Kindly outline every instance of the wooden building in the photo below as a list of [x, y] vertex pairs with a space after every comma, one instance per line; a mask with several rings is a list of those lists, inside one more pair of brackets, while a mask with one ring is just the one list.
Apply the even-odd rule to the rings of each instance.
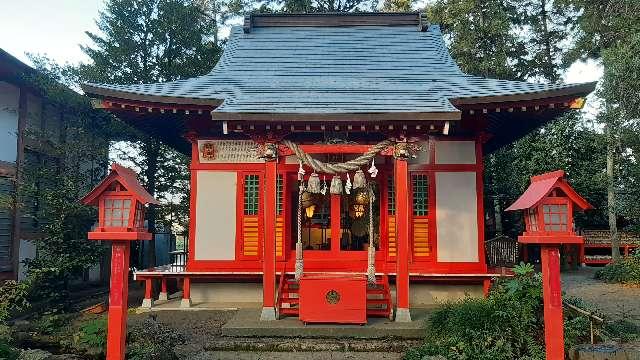
[[[410, 321], [409, 308], [448, 298], [480, 293], [493, 274], [484, 261], [483, 156], [517, 139], [568, 110], [580, 108], [595, 84], [543, 84], [482, 78], [463, 73], [450, 56], [438, 26], [428, 24], [420, 13], [362, 13], [354, 14], [248, 15], [243, 26], [233, 27], [222, 58], [208, 75], [165, 83], [128, 85], [86, 84], [82, 87], [97, 107], [107, 109], [138, 128], [155, 135], [191, 157], [191, 216], [188, 258], [185, 270], [151, 269], [135, 273], [138, 280], [173, 277], [185, 278], [185, 307], [193, 300], [261, 303], [264, 320], [280, 315], [296, 315], [308, 300], [298, 292], [300, 282], [324, 277], [336, 283], [353, 280], [353, 275], [368, 275], [366, 306], [369, 315], [390, 316], [394, 307], [397, 321]], [[327, 294], [327, 302], [340, 301], [340, 291]]]
[[[24, 176], [29, 170], [46, 163], [53, 167], [61, 160], [59, 147], [65, 140], [66, 128], [69, 124], [69, 115], [38, 87], [34, 85], [42, 74], [0, 48], [0, 233], [0, 280], [11, 279], [22, 279], [24, 275], [23, 261], [34, 258], [37, 254], [36, 244], [32, 241], [43, 236], [42, 226], [46, 220], [42, 213], [42, 198], [37, 196], [24, 197], [20, 198], [16, 193], [19, 184], [24, 183]], [[97, 152], [102, 151], [103, 157], [94, 164], [87, 164], [87, 167], [95, 169], [95, 181], [99, 180], [104, 172], [99, 165], [106, 165], [108, 158], [108, 144], [96, 142]], [[88, 273], [85, 278], [96, 281], [101, 280], [101, 271], [97, 268]], [[62, 91], [81, 100], [81, 95], [59, 85]]]

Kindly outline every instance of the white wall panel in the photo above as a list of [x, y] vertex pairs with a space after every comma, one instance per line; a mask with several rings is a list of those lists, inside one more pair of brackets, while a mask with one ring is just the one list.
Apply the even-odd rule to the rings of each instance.
[[476, 178], [476, 172], [436, 172], [436, 213], [437, 235], [437, 258], [439, 262], [478, 262], [478, 224]]
[[236, 202], [237, 174], [233, 172], [197, 171], [196, 227], [195, 234], [195, 260], [235, 260], [236, 231]]
[[435, 152], [436, 164], [476, 164], [476, 150], [474, 141], [435, 141]]

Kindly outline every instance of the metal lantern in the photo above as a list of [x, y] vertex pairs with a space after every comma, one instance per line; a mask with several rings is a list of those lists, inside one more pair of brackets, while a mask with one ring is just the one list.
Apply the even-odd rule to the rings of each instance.
[[308, 191], [303, 191], [301, 199], [301, 206], [305, 211], [306, 216], [309, 218], [313, 217], [316, 207], [319, 203], [318, 195], [312, 193]]

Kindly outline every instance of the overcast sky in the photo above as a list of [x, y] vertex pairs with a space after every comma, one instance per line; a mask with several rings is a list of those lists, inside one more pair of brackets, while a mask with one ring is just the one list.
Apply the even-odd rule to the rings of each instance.
[[[43, 54], [60, 63], [75, 63], [89, 61], [79, 48], [79, 44], [89, 44], [85, 31], [98, 31], [95, 23], [98, 13], [103, 7], [103, 0], [0, 0], [0, 47], [26, 63], [30, 63], [25, 53]], [[565, 74], [564, 81], [569, 83], [595, 81], [601, 77], [602, 71], [594, 62], [574, 64]], [[594, 105], [592, 100], [590, 106]]]

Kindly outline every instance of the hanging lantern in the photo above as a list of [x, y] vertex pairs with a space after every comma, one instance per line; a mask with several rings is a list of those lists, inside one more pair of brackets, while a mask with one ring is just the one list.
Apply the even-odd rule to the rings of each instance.
[[357, 170], [354, 176], [353, 183], [353, 189], [360, 189], [365, 187], [367, 182], [366, 183], [366, 178], [363, 171], [360, 169], [358, 170]]
[[339, 195], [343, 192], [342, 185], [342, 181], [340, 177], [341, 176], [335, 175], [332, 179], [330, 187], [330, 193], [335, 195]]
[[360, 218], [364, 215], [366, 211], [366, 207], [369, 203], [370, 199], [369, 193], [367, 188], [360, 188], [353, 194], [353, 200], [351, 204], [349, 213], [352, 218]]
[[309, 218], [313, 217], [315, 210], [317, 206], [320, 202], [317, 194], [314, 194], [308, 191], [303, 191], [301, 199], [301, 206], [305, 211], [306, 216]]
[[314, 172], [314, 173], [311, 174], [307, 183], [307, 191], [313, 194], [319, 194], [321, 191], [321, 182], [318, 174]]

